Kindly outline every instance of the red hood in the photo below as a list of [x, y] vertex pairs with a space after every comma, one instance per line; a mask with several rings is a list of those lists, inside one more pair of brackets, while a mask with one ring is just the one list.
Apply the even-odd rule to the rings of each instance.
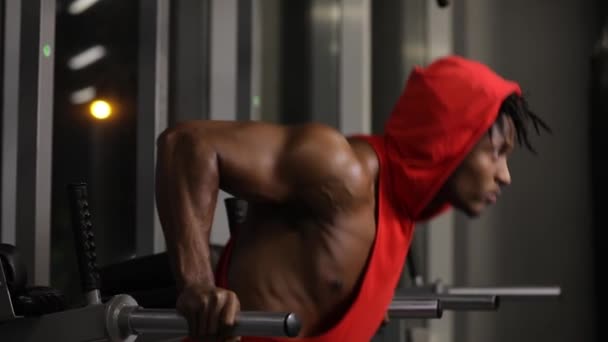
[[499, 109], [503, 101], [513, 93], [521, 94], [521, 89], [517, 83], [504, 79], [483, 64], [456, 56], [449, 56], [437, 60], [426, 68], [416, 67], [410, 75], [404, 90], [386, 123], [383, 142], [374, 147], [385, 150], [376, 152], [386, 153], [386, 173], [389, 178], [391, 196], [396, 204], [399, 216], [412, 220], [424, 220], [447, 208], [447, 204], [433, 212], [422, 213], [444, 183], [497, 118]]

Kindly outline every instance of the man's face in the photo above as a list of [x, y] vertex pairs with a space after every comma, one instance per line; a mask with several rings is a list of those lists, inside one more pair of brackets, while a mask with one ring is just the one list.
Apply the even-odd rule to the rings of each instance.
[[507, 160], [514, 148], [514, 136], [515, 132], [512, 120], [505, 116], [501, 116], [486, 135], [482, 137], [448, 181], [444, 189], [447, 193], [449, 200], [454, 207], [461, 210], [471, 217], [480, 215], [487, 206], [496, 202], [503, 187], [510, 184], [511, 180]]

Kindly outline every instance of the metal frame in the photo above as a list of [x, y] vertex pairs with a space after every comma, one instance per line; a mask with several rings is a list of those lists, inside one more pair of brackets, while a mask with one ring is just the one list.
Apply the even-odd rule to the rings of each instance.
[[[455, 213], [449, 212], [429, 222], [426, 230], [427, 236], [425, 247], [428, 267], [427, 274], [430, 280], [442, 279], [445, 283], [453, 283], [455, 279], [455, 231], [460, 231], [455, 226]], [[452, 23], [453, 13], [453, 6], [439, 8], [436, 3], [427, 1], [426, 6], [426, 61], [431, 61], [441, 56], [453, 53], [453, 27]], [[429, 333], [445, 342], [456, 341], [455, 333], [457, 321], [457, 317], [452, 313], [447, 313], [441, 321], [430, 321], [428, 325]]]
[[238, 1], [237, 8], [237, 33], [236, 42], [237, 46], [236, 51], [237, 56], [236, 67], [237, 71], [236, 84], [236, 119], [247, 121], [251, 119], [252, 115], [253, 79], [253, 52], [255, 48], [254, 41], [254, 25], [253, 10], [255, 1]]
[[21, 0], [4, 0], [3, 5], [4, 26], [3, 33], [3, 78], [2, 111], [2, 151], [1, 210], [0, 241], [11, 244], [16, 244], [17, 172], [17, 164], [19, 89], [19, 66], [20, 62]]
[[340, 129], [344, 134], [371, 133], [371, 8], [371, 0], [342, 0], [342, 9], [340, 37], [341, 47], [339, 63], [340, 92], [339, 99], [339, 121]]
[[217, 120], [232, 120], [236, 119], [237, 106], [237, 56], [238, 12], [239, 0], [211, 0], [211, 7], [210, 74], [210, 118]]
[[[210, 58], [210, 105], [209, 118], [215, 120], [237, 120], [237, 110], [238, 102], [237, 91], [238, 69], [237, 65], [238, 61], [238, 13], [243, 1], [233, 0], [211, 0]], [[213, 228], [211, 232], [210, 242], [216, 244], [224, 244], [229, 238], [228, 220], [222, 204], [230, 195], [220, 190], [214, 215]]]
[[[31, 282], [37, 285], [48, 285], [50, 280], [50, 232], [52, 137], [53, 101], [54, 43], [56, 4], [54, 0], [22, 0], [21, 5], [21, 22], [18, 94], [18, 138], [17, 173], [16, 244], [23, 256]], [[44, 45], [50, 50], [48, 56], [42, 53]]]
[[321, 122], [340, 129], [340, 97], [344, 95], [341, 91], [341, 74], [340, 65], [346, 55], [343, 50], [341, 30], [342, 14], [344, 9], [342, 5], [343, 0], [311, 0], [310, 45], [310, 62], [311, 66], [310, 75], [310, 81], [311, 121]]
[[140, 36], [139, 57], [138, 108], [137, 131], [137, 178], [136, 217], [136, 254], [140, 256], [162, 252], [165, 248], [164, 237], [155, 205], [155, 173], [156, 139], [159, 135], [168, 125], [168, 87], [169, 16], [170, 0], [148, 0], [140, 2], [139, 24]]
[[[31, 317], [11, 319], [0, 324], [0, 338], [4, 341], [20, 341], [27, 342], [58, 341], [71, 342], [94, 341], [133, 342], [139, 335], [154, 341], [184, 337], [188, 330], [187, 321], [174, 310], [141, 308], [133, 298], [127, 295], [118, 295], [111, 298], [107, 303], [89, 305], [79, 308]], [[284, 312], [241, 311], [233, 331], [236, 335], [277, 337], [296, 336], [302, 327], [299, 319], [294, 313]], [[431, 304], [403, 302], [399, 307], [399, 313], [412, 315], [433, 314]]]
[[171, 126], [178, 122], [195, 119], [208, 119], [209, 107], [209, 76], [210, 12], [211, 0], [171, 0], [171, 13], [170, 34], [171, 40], [170, 49], [169, 98], [169, 125]]
[[251, 39], [252, 41], [250, 55], [251, 55], [250, 64], [251, 73], [250, 90], [250, 96], [249, 100], [250, 106], [249, 110], [250, 114], [248, 120], [261, 120], [263, 115], [265, 114], [261, 107], [262, 99], [262, 94], [264, 90], [264, 85], [263, 81], [267, 76], [265, 72], [272, 74], [278, 72], [278, 66], [271, 71], [265, 69], [264, 58], [267, 58], [263, 50], [268, 47], [265, 42], [266, 38], [264, 35], [264, 25], [263, 20], [269, 20], [268, 16], [264, 17], [263, 10], [268, 8], [273, 5], [272, 1], [266, 4], [268, 6], [259, 1], [251, 1]]
[[[254, 44], [254, 65], [260, 65], [259, 69], [254, 67], [254, 96], [259, 96], [258, 107], [254, 102], [254, 110], [252, 119], [270, 122], [280, 122], [280, 117], [281, 91], [282, 87], [281, 80], [281, 50], [282, 46], [281, 37], [283, 29], [281, 23], [281, 7], [288, 3], [281, 0], [264, 0], [255, 2], [254, 13], [254, 29], [256, 33], [253, 38], [258, 42]], [[259, 57], [259, 62], [255, 59]]]

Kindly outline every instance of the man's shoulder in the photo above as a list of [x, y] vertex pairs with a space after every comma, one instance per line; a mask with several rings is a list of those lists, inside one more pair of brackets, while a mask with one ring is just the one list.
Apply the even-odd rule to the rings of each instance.
[[[298, 158], [299, 162], [305, 160], [311, 161], [309, 165], [300, 165], [300, 176], [308, 180], [314, 180], [310, 183], [315, 188], [305, 189], [306, 194], [318, 193], [332, 201], [331, 207], [338, 208], [344, 208], [368, 199], [373, 191], [374, 176], [369, 167], [369, 161], [366, 154], [361, 152], [359, 147], [353, 146], [347, 137], [337, 130], [329, 126], [316, 123], [311, 123], [299, 126], [292, 132], [292, 143], [286, 153], [295, 155], [308, 154], [307, 158]], [[311, 198], [319, 200], [318, 195]]]
[[374, 159], [375, 154], [365, 147], [366, 143], [361, 140], [354, 142], [335, 128], [322, 124], [312, 123], [305, 126], [301, 142], [305, 144], [311, 143], [318, 147], [317, 152], [319, 159], [330, 164], [340, 178], [354, 184], [363, 183], [368, 184], [371, 178], [372, 174], [369, 167], [370, 161]]

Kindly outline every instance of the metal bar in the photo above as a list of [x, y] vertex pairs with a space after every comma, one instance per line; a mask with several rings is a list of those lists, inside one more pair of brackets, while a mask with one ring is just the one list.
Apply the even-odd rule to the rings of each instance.
[[14, 245], [16, 244], [17, 176], [17, 162], [19, 109], [19, 75], [20, 59], [21, 13], [21, 0], [6, 0], [4, 3], [3, 62], [2, 123], [1, 127], [2, 133], [2, 166], [1, 194], [2, 204], [0, 232], [0, 241]]
[[407, 263], [407, 269], [412, 282], [416, 286], [420, 286], [424, 284], [424, 279], [420, 272], [419, 262], [416, 256], [416, 251], [417, 249], [414, 244], [412, 244], [408, 253], [406, 261]]
[[237, 20], [238, 16], [238, 0], [211, 0], [211, 19], [210, 76], [210, 118], [214, 120], [235, 120], [237, 109], [237, 54], [238, 24]]
[[458, 295], [441, 294], [437, 295], [399, 295], [394, 298], [393, 301], [414, 300], [438, 300], [441, 304], [441, 308], [444, 310], [461, 311], [494, 311], [498, 309], [499, 303], [499, 297], [491, 295]]
[[154, 177], [156, 149], [155, 141], [159, 134], [167, 127], [168, 119], [168, 90], [167, 86], [168, 74], [169, 25], [169, 0], [140, 1], [140, 37], [138, 102], [139, 114], [137, 120], [137, 172], [136, 225], [136, 254], [141, 256], [165, 251], [164, 239], [161, 226], [156, 211], [154, 197]]
[[54, 34], [55, 30], [56, 1], [24, 0], [21, 7], [21, 35], [19, 76], [18, 141], [17, 170], [17, 209], [16, 226], [18, 227], [16, 235], [16, 244], [24, 257], [28, 273], [32, 275], [29, 282], [43, 286], [48, 285], [50, 280], [50, 230], [51, 188], [51, 170], [53, 111]]
[[177, 123], [188, 120], [209, 118], [209, 86], [210, 42], [211, 0], [171, 0], [170, 38], [169, 85], [169, 127], [173, 126]]
[[[210, 97], [209, 118], [213, 120], [226, 120], [231, 121], [237, 119], [237, 78], [238, 74], [237, 59], [238, 48], [237, 44], [238, 34], [238, 0], [210, 0], [211, 4], [210, 8], [211, 12], [210, 43], [209, 53], [210, 53], [209, 85]], [[214, 216], [213, 227], [209, 241], [214, 244], [225, 244], [229, 237], [229, 227], [226, 213], [222, 205], [216, 205]], [[221, 204], [230, 195], [223, 191], [219, 191], [216, 203]]]
[[389, 307], [389, 316], [392, 318], [404, 318], [411, 319], [418, 318], [416, 319], [425, 318], [441, 318], [443, 313], [440, 301], [436, 300], [413, 299], [411, 300], [393, 300]]
[[[269, 9], [268, 6], [274, 6], [276, 9], [276, 3], [263, 4], [263, 2], [257, 1], [251, 1], [251, 46], [250, 53], [251, 57], [250, 64], [250, 109], [250, 114], [248, 119], [256, 121], [262, 119], [261, 103], [263, 88], [263, 79], [267, 77], [263, 70], [264, 66], [265, 50], [270, 48], [265, 40], [274, 38], [274, 35], [264, 36], [264, 25], [263, 20], [269, 16], [263, 17], [263, 11]], [[278, 71], [278, 68], [275, 67], [273, 72]]]
[[341, 15], [338, 21], [340, 35], [339, 40], [340, 44], [339, 59], [337, 67], [339, 80], [339, 93], [338, 97], [339, 121], [340, 131], [345, 134], [371, 133], [371, 63], [371, 0], [340, 0], [341, 10]]
[[[341, 1], [337, 0], [309, 0], [310, 21], [306, 23], [309, 36], [308, 62], [311, 68], [308, 76], [310, 79], [309, 88], [311, 112], [308, 121], [320, 122], [331, 126], [340, 129], [340, 105], [341, 87], [340, 80], [341, 35], [342, 12]], [[356, 70], [348, 71], [354, 73], [363, 66], [359, 65]], [[360, 95], [351, 95], [355, 97]]]
[[[300, 323], [296, 316], [292, 313], [282, 313], [248, 312], [245, 311], [240, 313], [232, 333], [235, 336], [253, 336], [276, 337], [295, 337], [299, 333], [300, 327]], [[129, 327], [120, 327], [131, 334], [182, 333], [187, 333], [188, 329], [187, 321], [174, 310], [146, 309], [137, 308], [131, 311], [125, 309], [122, 314], [127, 315], [126, 321]], [[119, 317], [119, 322], [123, 320]]]
[[531, 299], [554, 298], [561, 297], [561, 288], [556, 286], [552, 287], [480, 287], [446, 288], [445, 291], [447, 294], [458, 295], [488, 295], [499, 296], [503, 298], [516, 299]]
[[237, 6], [237, 61], [236, 65], [237, 69], [236, 88], [237, 86], [236, 97], [236, 116], [237, 120], [248, 121], [251, 119], [252, 107], [252, 92], [253, 58], [252, 54], [253, 50], [253, 6], [254, 1], [238, 1]]

